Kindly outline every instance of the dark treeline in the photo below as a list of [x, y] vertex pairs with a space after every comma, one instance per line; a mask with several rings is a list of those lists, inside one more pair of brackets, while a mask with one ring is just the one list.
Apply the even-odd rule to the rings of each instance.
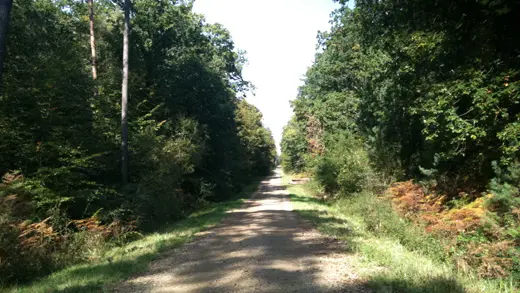
[[122, 232], [137, 229], [147, 229], [182, 217], [206, 201], [216, 201], [229, 198], [256, 177], [268, 174], [273, 166], [276, 153], [271, 132], [263, 127], [261, 113], [242, 98], [250, 86], [240, 73], [245, 60], [243, 53], [237, 52], [227, 30], [218, 24], [208, 24], [201, 15], [193, 14], [191, 1], [144, 0], [126, 1], [130, 6], [128, 105], [129, 149], [128, 184], [121, 184], [121, 97], [124, 17], [123, 12], [124, 1], [15, 0], [11, 11], [0, 99], [0, 263], [0, 283], [25, 280], [66, 264], [90, 258], [80, 247], [94, 245], [82, 232], [99, 231], [121, 240]]
[[[471, 214], [477, 209], [484, 211], [485, 219], [457, 236], [456, 246], [469, 255], [476, 242], [481, 248], [469, 264], [485, 269], [484, 276], [503, 277], [513, 275], [516, 280], [520, 279], [520, 190], [520, 39], [514, 32], [520, 25], [520, 1], [380, 0], [357, 0], [354, 9], [349, 9], [345, 1], [341, 1], [341, 8], [333, 13], [331, 30], [318, 36], [319, 48], [315, 62], [307, 72], [305, 82], [293, 104], [295, 115], [284, 130], [282, 145], [282, 165], [286, 171], [312, 173], [322, 192], [339, 196], [353, 195], [365, 190], [380, 190], [390, 182], [413, 179], [421, 184], [426, 191], [444, 196], [439, 198], [443, 205], [436, 215], [454, 216], [443, 211], [460, 208]], [[472, 221], [474, 216], [465, 216], [460, 221]], [[502, 247], [494, 246], [490, 243], [501, 243]]]

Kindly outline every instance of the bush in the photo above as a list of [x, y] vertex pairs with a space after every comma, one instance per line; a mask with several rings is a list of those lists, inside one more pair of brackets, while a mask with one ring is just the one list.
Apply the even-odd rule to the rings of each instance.
[[324, 192], [334, 194], [347, 195], [358, 192], [369, 187], [369, 183], [374, 176], [369, 164], [369, 159], [361, 141], [353, 136], [338, 135], [329, 138], [326, 153], [318, 159], [315, 168], [315, 179], [322, 187]]
[[[202, 196], [198, 190], [183, 187], [187, 176], [193, 174], [200, 162], [205, 150], [205, 144], [204, 140], [205, 132], [195, 120], [182, 118], [174, 131], [175, 135], [170, 137], [160, 135], [154, 127], [146, 127], [142, 129], [135, 141], [134, 155], [137, 159], [131, 169], [137, 170], [138, 184], [135, 184], [134, 189], [129, 190], [131, 206], [131, 210], [135, 212], [135, 217], [139, 219], [141, 225], [148, 226], [181, 218], [189, 207]], [[196, 182], [195, 186], [200, 186], [200, 182]]]
[[411, 250], [423, 252], [438, 259], [445, 259], [446, 255], [441, 242], [433, 236], [426, 233], [422, 227], [415, 225], [409, 221], [400, 217], [393, 209], [389, 200], [384, 198], [379, 198], [374, 194], [370, 192], [362, 192], [346, 198], [339, 199], [336, 204], [341, 212], [345, 214], [358, 216], [363, 218], [363, 222], [367, 229], [369, 231], [375, 235], [380, 235], [399, 240], [399, 242]]
[[0, 220], [0, 285], [5, 282], [10, 282], [17, 279], [25, 273], [27, 273], [29, 268], [25, 265], [25, 259], [21, 253], [19, 244], [17, 238], [19, 234], [17, 229], [6, 222], [4, 216]]
[[520, 162], [516, 161], [505, 167], [501, 167], [497, 162], [493, 162], [493, 169], [495, 172], [495, 177], [490, 181], [489, 188], [491, 193], [487, 198], [487, 203], [490, 209], [494, 211], [496, 215], [495, 220], [499, 223], [502, 228], [502, 242], [509, 241], [509, 249], [502, 252], [511, 260], [512, 274], [516, 280], [520, 280], [520, 189]]
[[516, 162], [506, 167], [500, 167], [497, 162], [493, 162], [493, 167], [496, 176], [490, 182], [489, 188], [493, 196], [488, 199], [490, 205], [500, 212], [503, 213], [511, 213], [516, 207], [516, 209], [520, 208], [520, 163]]
[[67, 204], [49, 188], [45, 188], [43, 182], [36, 179], [26, 179], [18, 172], [11, 172], [4, 175], [0, 187], [0, 278], [3, 283], [24, 282], [29, 281], [36, 277], [44, 275], [67, 265], [89, 260], [99, 259], [107, 248], [109, 239], [115, 240], [125, 238], [127, 233], [135, 229], [135, 224], [115, 222], [109, 225], [105, 225], [97, 218], [98, 214], [107, 220], [116, 218], [109, 214], [96, 213], [93, 217], [81, 220], [71, 220], [66, 214]]

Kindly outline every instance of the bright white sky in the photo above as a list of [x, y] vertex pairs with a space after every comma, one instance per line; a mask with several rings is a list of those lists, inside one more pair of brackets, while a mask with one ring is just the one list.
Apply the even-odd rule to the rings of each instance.
[[256, 87], [256, 96], [249, 95], [247, 100], [259, 108], [263, 114], [265, 125], [272, 130], [275, 140], [279, 146], [283, 127], [293, 114], [289, 101], [295, 98], [303, 76], [314, 59], [317, 32], [329, 30], [330, 26], [328, 22], [330, 14], [339, 5], [329, 0], [196, 0], [194, 6], [195, 12], [204, 14], [208, 23], [219, 23], [225, 26], [230, 32], [235, 43], [236, 48], [247, 51], [247, 58], [249, 63], [244, 69], [243, 74], [245, 79], [252, 82]]

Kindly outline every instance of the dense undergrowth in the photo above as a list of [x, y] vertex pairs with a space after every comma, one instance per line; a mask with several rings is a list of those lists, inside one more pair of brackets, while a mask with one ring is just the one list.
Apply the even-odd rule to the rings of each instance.
[[[360, 275], [366, 284], [377, 292], [404, 292], [423, 293], [436, 292], [440, 293], [451, 292], [517, 292], [519, 288], [514, 286], [511, 279], [491, 280], [480, 278], [476, 270], [463, 270], [456, 265], [454, 257], [446, 253], [445, 246], [449, 240], [428, 233], [421, 227], [402, 217], [392, 208], [390, 199], [379, 197], [372, 193], [364, 192], [347, 197], [328, 201], [320, 198], [312, 184], [288, 186], [294, 209], [305, 219], [314, 224], [321, 232], [345, 242], [349, 251], [353, 255], [348, 259], [353, 273]], [[290, 176], [284, 176], [287, 183]]]
[[[346, 1], [340, 1], [341, 7], [332, 14], [331, 31], [320, 33], [315, 63], [307, 71], [305, 81], [292, 105], [295, 114], [283, 131], [281, 164], [287, 172], [305, 172], [314, 178], [314, 189], [324, 198], [335, 201], [364, 200], [379, 207], [378, 200], [373, 194], [388, 198], [399, 215], [436, 239], [443, 239], [436, 254], [458, 270], [472, 272], [480, 278], [518, 285], [520, 281], [520, 62], [518, 55], [520, 41], [510, 33], [520, 16], [520, 4], [513, 1], [468, 1], [464, 2], [413, 0], [365, 1], [357, 0], [353, 9], [349, 9]], [[430, 249], [426, 242], [419, 242], [413, 250]], [[392, 233], [399, 235], [399, 229], [410, 229], [397, 224]], [[389, 223], [396, 224], [391, 214], [387, 213]]]
[[118, 282], [135, 274], [146, 271], [150, 262], [160, 257], [161, 253], [168, 251], [185, 243], [194, 237], [196, 233], [215, 225], [224, 217], [227, 211], [238, 207], [243, 203], [243, 199], [248, 198], [258, 188], [259, 180], [247, 186], [238, 194], [225, 201], [218, 203], [207, 203], [183, 219], [167, 225], [163, 225], [152, 233], [134, 235], [134, 239], [128, 239], [124, 242], [116, 241], [98, 243], [102, 246], [89, 244], [81, 247], [91, 253], [95, 251], [94, 258], [86, 262], [57, 271], [46, 277], [26, 285], [0, 287], [0, 292], [11, 293], [22, 293], [73, 292], [80, 293], [107, 292]]
[[[147, 231], [183, 218], [207, 203], [224, 201], [259, 176], [267, 175], [273, 166], [276, 152], [271, 132], [263, 126], [261, 112], [242, 98], [251, 86], [242, 77], [241, 70], [246, 60], [244, 54], [236, 49], [228, 31], [220, 25], [207, 23], [203, 16], [192, 12], [192, 1], [131, 0], [130, 69], [128, 117], [129, 131], [129, 184], [121, 181], [121, 80], [123, 29], [122, 1], [94, 0], [94, 14], [90, 17], [87, 1], [20, 0], [13, 2], [0, 98], [0, 285], [27, 282], [72, 264], [98, 260], [109, 245], [127, 243]], [[89, 19], [93, 21], [97, 59], [91, 59]], [[97, 79], [91, 76], [92, 65], [97, 66]]]

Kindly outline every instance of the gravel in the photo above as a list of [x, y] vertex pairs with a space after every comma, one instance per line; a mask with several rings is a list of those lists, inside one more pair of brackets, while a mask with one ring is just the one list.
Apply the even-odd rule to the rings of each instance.
[[346, 252], [345, 244], [322, 235], [302, 220], [293, 212], [288, 193], [281, 183], [280, 171], [278, 169], [274, 175], [264, 180], [254, 196], [239, 209], [230, 212], [219, 225], [199, 234], [192, 242], [163, 255], [160, 259], [152, 263], [148, 272], [124, 281], [114, 291], [116, 292], [240, 292], [369, 292], [364, 286], [361, 278], [354, 273], [351, 266], [353, 255]]

